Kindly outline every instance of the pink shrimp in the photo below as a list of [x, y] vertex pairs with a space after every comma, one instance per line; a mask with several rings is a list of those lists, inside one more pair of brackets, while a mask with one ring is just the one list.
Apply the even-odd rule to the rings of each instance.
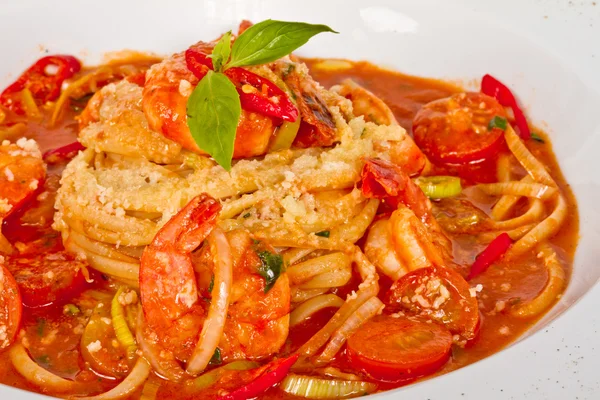
[[362, 174], [362, 192], [367, 197], [381, 198], [394, 209], [389, 218], [383, 218], [374, 223], [370, 230], [365, 243], [365, 254], [383, 273], [395, 280], [409, 271], [430, 266], [453, 266], [452, 253], [452, 243], [442, 230], [431, 211], [431, 203], [418, 186], [398, 167], [388, 162], [378, 159], [367, 159]]
[[0, 146], [0, 221], [11, 213], [18, 209], [36, 193], [37, 189], [41, 187], [46, 175], [46, 168], [37, 144], [32, 139], [21, 138], [13, 144], [8, 141], [4, 141]]
[[[393, 113], [385, 102], [366, 89], [350, 79], [346, 79], [341, 84], [332, 88], [332, 90], [352, 101], [354, 113], [359, 116], [363, 116], [367, 122], [372, 122], [379, 125], [399, 125]], [[401, 140], [383, 144], [375, 143], [376, 150], [385, 149], [388, 153], [392, 162], [401, 167], [406, 174], [412, 176], [422, 171], [425, 167], [427, 163], [427, 157], [414, 142], [412, 138], [405, 132]]]
[[[255, 242], [247, 231], [233, 231], [225, 235], [215, 225], [221, 205], [205, 193], [195, 198], [163, 227], [142, 255], [140, 271], [140, 290], [144, 314], [147, 325], [157, 336], [148, 347], [159, 348], [171, 354], [163, 357], [156, 364], [174, 365], [165, 361], [173, 358], [188, 363], [187, 370], [194, 375], [204, 369], [210, 357], [206, 358], [206, 348], [211, 348], [209, 357], [218, 346], [223, 360], [248, 359], [261, 359], [274, 353], [283, 345], [288, 333], [290, 298], [289, 281], [283, 272], [270, 289], [265, 292], [266, 282], [260, 274], [262, 262], [258, 254], [259, 250], [273, 252], [267, 244]], [[228, 276], [219, 275], [227, 263]], [[207, 243], [193, 253], [207, 239]], [[153, 350], [154, 356], [162, 351]], [[175, 371], [172, 376], [182, 375]], [[199, 357], [204, 362], [195, 362]], [[220, 237], [221, 247], [217, 242]]]

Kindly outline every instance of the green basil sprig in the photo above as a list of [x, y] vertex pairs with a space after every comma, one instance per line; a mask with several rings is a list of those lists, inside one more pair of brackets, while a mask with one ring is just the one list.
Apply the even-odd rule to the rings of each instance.
[[212, 59], [213, 65], [215, 71], [220, 72], [223, 68], [223, 64], [226, 63], [230, 56], [231, 50], [231, 38], [232, 34], [230, 30], [222, 36], [214, 48], [212, 54], [208, 57]]
[[245, 31], [231, 44], [231, 30], [221, 37], [210, 56], [213, 62], [214, 71], [209, 71], [205, 77], [201, 79], [189, 98], [187, 103], [188, 127], [197, 145], [213, 157], [218, 164], [230, 171], [237, 126], [241, 111], [240, 99], [235, 87], [222, 72], [229, 68], [265, 64], [276, 60], [289, 54], [304, 44], [311, 38], [321, 32], [338, 33], [325, 25], [315, 25], [306, 23], [266, 20], [252, 26]]
[[231, 59], [227, 65], [228, 67], [257, 65], [271, 62], [276, 60], [289, 54], [306, 43], [311, 38], [317, 34], [324, 32], [339, 33], [324, 25], [316, 25], [298, 22], [289, 22], [273, 20], [265, 20], [248, 28], [235, 42], [232, 50]]

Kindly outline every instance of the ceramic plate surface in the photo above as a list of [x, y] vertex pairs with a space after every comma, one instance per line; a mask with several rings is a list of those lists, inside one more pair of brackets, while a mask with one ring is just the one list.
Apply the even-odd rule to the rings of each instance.
[[[387, 1], [383, 0], [343, 1], [309, 0], [293, 1], [259, 0], [167, 1], [163, 2], [110, 0], [87, 2], [71, 0], [57, 2], [25, 0], [4, 2], [0, 8], [0, 29], [2, 60], [0, 64], [0, 87], [4, 87], [44, 52], [75, 54], [89, 64], [97, 63], [107, 51], [131, 49], [167, 54], [179, 51], [197, 40], [206, 40], [235, 27], [242, 18], [257, 21], [269, 18], [329, 24], [341, 34], [317, 36], [301, 49], [300, 54], [313, 57], [336, 57], [369, 61], [410, 74], [458, 81], [473, 89], [483, 74], [490, 73], [515, 88], [531, 120], [549, 133], [562, 169], [578, 200], [581, 221], [579, 246], [576, 255], [571, 283], [558, 304], [519, 342], [494, 356], [449, 374], [401, 389], [372, 396], [379, 399], [527, 399], [531, 400], [600, 399], [600, 347], [598, 331], [600, 323], [596, 305], [600, 304], [600, 287], [595, 286], [600, 274], [600, 60], [600, 1], [512, 0], [497, 1], [459, 0]], [[28, 400], [42, 397], [0, 385], [0, 399]]]

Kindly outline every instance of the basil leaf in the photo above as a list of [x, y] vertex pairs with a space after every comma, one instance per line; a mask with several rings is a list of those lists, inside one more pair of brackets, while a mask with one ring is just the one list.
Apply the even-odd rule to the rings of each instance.
[[260, 259], [262, 264], [259, 270], [259, 274], [266, 280], [265, 293], [266, 293], [271, 289], [280, 275], [283, 269], [283, 257], [278, 254], [274, 254], [268, 251], [260, 251], [256, 253]]
[[245, 31], [235, 40], [232, 48], [231, 59], [225, 68], [237, 66], [248, 66], [268, 63], [276, 60], [289, 54], [306, 43], [312, 37], [321, 32], [326, 32], [339, 33], [324, 25], [315, 25], [306, 23], [271, 20], [266, 20], [252, 26]]
[[187, 123], [193, 138], [200, 148], [210, 154], [215, 160], [219, 164], [228, 171], [231, 169], [231, 162], [233, 154], [236, 131], [241, 112], [241, 107], [238, 93], [234, 86], [224, 74], [209, 71], [205, 77], [200, 81], [189, 98], [187, 104]]
[[228, 61], [231, 51], [231, 38], [232, 34], [230, 30], [221, 37], [215, 46], [209, 58], [211, 58], [213, 63], [214, 70], [218, 72], [222, 71], [223, 64], [224, 64]]

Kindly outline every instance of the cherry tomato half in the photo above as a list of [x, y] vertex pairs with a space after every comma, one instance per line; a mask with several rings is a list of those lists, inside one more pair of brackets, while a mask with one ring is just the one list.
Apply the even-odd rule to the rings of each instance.
[[496, 127], [489, 129], [490, 121], [496, 116], [506, 119], [505, 109], [492, 97], [479, 93], [459, 93], [447, 98], [437, 100], [424, 105], [415, 116], [413, 123], [414, 140], [424, 153], [434, 162], [450, 164], [463, 164], [482, 161], [492, 158], [503, 148], [504, 140], [504, 131]]
[[28, 307], [39, 307], [52, 304], [59, 304], [67, 301], [85, 288], [86, 282], [81, 269], [88, 265], [84, 262], [76, 259], [74, 255], [65, 251], [22, 256], [6, 256], [6, 266], [12, 273], [19, 286], [24, 305]]
[[20, 293], [16, 281], [6, 267], [0, 265], [0, 350], [8, 347], [13, 342], [20, 327], [22, 312], [22, 306]]
[[361, 326], [355, 334], [348, 339], [347, 346], [347, 352], [351, 363], [361, 369], [372, 378], [379, 380], [393, 382], [408, 380], [433, 373], [440, 368], [449, 360], [452, 343], [452, 336], [448, 329], [438, 323], [405, 317], [395, 318], [388, 315], [383, 315], [374, 318]]
[[443, 267], [428, 267], [415, 270], [405, 275], [393, 284], [388, 293], [385, 302], [391, 310], [403, 310], [426, 316], [442, 323], [452, 332], [458, 334], [468, 341], [476, 336], [479, 317], [477, 298], [471, 296], [469, 285], [461, 275], [452, 269]]

